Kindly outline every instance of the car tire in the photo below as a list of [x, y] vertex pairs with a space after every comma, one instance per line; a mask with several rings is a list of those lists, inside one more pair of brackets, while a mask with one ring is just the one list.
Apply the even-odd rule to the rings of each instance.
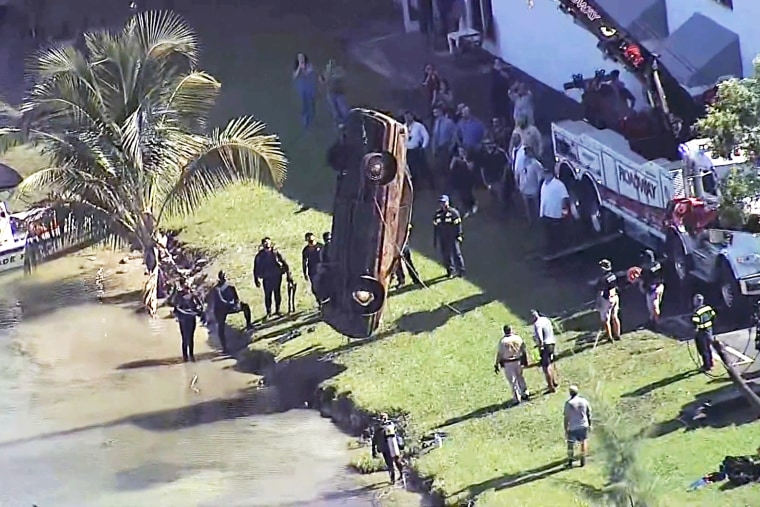
[[398, 172], [398, 164], [395, 157], [390, 153], [386, 151], [379, 153], [370, 153], [364, 156], [363, 167], [364, 173], [369, 181], [380, 186], [384, 186], [390, 183], [395, 179]]
[[386, 296], [386, 289], [381, 282], [370, 276], [366, 275], [358, 278], [355, 282], [351, 284], [350, 297], [352, 304], [352, 311], [363, 316], [371, 316], [377, 314], [382, 308], [384, 304]]

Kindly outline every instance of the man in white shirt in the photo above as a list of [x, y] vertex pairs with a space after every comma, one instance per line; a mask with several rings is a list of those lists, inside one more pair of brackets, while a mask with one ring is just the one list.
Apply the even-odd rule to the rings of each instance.
[[533, 318], [534, 338], [537, 347], [540, 353], [540, 363], [546, 379], [548, 392], [552, 393], [556, 391], [557, 385], [553, 363], [555, 359], [555, 353], [556, 339], [553, 326], [551, 320], [534, 309], [530, 311]]
[[565, 237], [564, 228], [570, 224], [565, 224], [570, 208], [570, 199], [568, 191], [563, 182], [556, 177], [553, 170], [544, 171], [544, 179], [540, 191], [540, 208], [539, 215], [544, 226], [546, 241], [546, 250], [549, 255], [557, 253], [563, 246]]
[[410, 111], [404, 112], [404, 119], [408, 131], [407, 148], [407, 161], [414, 186], [420, 185], [422, 178], [428, 179], [429, 183], [434, 184], [433, 178], [428, 165], [425, 152], [429, 144], [430, 138], [427, 128], [419, 121], [415, 117]]
[[515, 157], [515, 173], [516, 185], [522, 197], [528, 222], [532, 227], [539, 215], [539, 194], [541, 190], [541, 184], [543, 176], [543, 167], [536, 157], [531, 146], [523, 144], [517, 150]]

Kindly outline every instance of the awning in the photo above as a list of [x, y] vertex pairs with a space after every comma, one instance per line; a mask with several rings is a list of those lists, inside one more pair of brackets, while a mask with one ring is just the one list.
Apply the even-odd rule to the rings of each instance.
[[18, 172], [6, 165], [0, 163], [0, 191], [13, 189], [21, 183], [22, 179]]
[[662, 39], [668, 36], [669, 32], [668, 28], [666, 4], [666, 0], [597, 0], [596, 2], [618, 26], [626, 31], [635, 39], [641, 41], [655, 39]]
[[661, 41], [648, 42], [649, 49], [658, 56], [658, 60], [681, 85], [695, 93], [715, 85], [724, 76], [742, 77], [742, 63], [739, 36], [735, 33], [702, 14], [696, 13], [668, 37]]

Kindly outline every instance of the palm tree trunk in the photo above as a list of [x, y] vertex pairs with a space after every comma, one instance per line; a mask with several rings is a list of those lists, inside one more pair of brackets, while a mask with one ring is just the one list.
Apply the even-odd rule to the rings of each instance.
[[749, 387], [745, 381], [732, 365], [730, 364], [723, 344], [717, 339], [712, 340], [712, 345], [715, 351], [720, 358], [729, 376], [736, 387], [739, 391], [746, 399], [753, 411], [756, 418], [760, 416], [760, 397]]
[[150, 316], [155, 318], [157, 313], [157, 308], [159, 273], [159, 267], [156, 265], [153, 270], [150, 271], [143, 287], [143, 302], [146, 310]]

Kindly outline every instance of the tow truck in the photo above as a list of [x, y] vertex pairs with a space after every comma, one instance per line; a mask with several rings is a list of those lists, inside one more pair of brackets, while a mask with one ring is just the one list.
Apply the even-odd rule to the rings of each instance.
[[[745, 316], [751, 303], [760, 297], [760, 235], [748, 230], [735, 230], [718, 226], [719, 182], [732, 167], [752, 165], [738, 152], [730, 160], [711, 155], [708, 139], [692, 139], [691, 126], [704, 110], [704, 105], [689, 95], [659, 63], [656, 55], [649, 52], [593, 2], [582, 2], [587, 8], [581, 9], [575, 0], [561, 0], [561, 8], [599, 38], [599, 47], [607, 56], [623, 65], [645, 82], [651, 108], [641, 120], [626, 118], [619, 123], [602, 125], [590, 118], [583, 121], [565, 120], [551, 124], [556, 173], [565, 184], [571, 197], [571, 216], [583, 224], [593, 239], [583, 245], [591, 246], [623, 234], [658, 252], [667, 259], [679, 281], [683, 283], [695, 279], [718, 287], [723, 305], [732, 315]], [[574, 81], [581, 82], [583, 77], [573, 75]], [[588, 8], [593, 8], [594, 16], [588, 15]]]

